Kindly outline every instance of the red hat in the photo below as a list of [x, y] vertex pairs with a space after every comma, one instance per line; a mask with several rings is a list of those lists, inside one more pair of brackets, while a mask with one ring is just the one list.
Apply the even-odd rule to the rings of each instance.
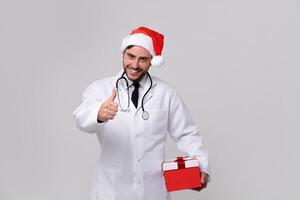
[[151, 65], [154, 66], [161, 66], [164, 64], [164, 60], [162, 56], [161, 55], [164, 43], [164, 36], [161, 34], [155, 31], [145, 27], [139, 27], [131, 32], [130, 35], [126, 36], [122, 41], [121, 50], [123, 53], [127, 47], [133, 45], [140, 46], [146, 49], [152, 56]]

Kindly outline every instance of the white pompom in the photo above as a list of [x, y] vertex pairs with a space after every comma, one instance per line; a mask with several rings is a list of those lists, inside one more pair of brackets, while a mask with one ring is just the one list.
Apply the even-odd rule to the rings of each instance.
[[151, 61], [151, 65], [155, 67], [161, 67], [164, 63], [164, 58], [161, 56], [154, 56]]

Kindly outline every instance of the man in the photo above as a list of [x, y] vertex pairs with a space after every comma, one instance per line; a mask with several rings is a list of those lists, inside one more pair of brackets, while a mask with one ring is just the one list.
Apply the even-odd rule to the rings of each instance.
[[164, 35], [145, 27], [141, 27], [134, 30], [122, 41], [121, 50], [123, 54], [123, 69], [117, 76], [96, 81], [89, 86], [83, 94], [83, 102], [73, 113], [78, 128], [85, 132], [96, 133], [101, 146], [101, 151], [92, 193], [92, 200], [167, 200], [171, 198], [166, 189], [164, 183], [161, 166], [164, 159], [164, 150], [167, 132], [176, 143], [180, 150], [189, 156], [193, 156], [199, 160], [201, 172], [201, 181], [205, 188], [209, 177], [208, 155], [202, 147], [201, 137], [188, 110], [175, 90], [166, 83], [155, 77], [150, 76], [148, 71], [151, 66], [158, 66], [163, 64], [163, 59], [161, 55], [163, 47]]

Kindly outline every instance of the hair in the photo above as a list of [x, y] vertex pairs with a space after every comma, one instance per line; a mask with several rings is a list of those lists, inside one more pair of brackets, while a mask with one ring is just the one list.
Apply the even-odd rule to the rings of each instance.
[[[137, 45], [130, 45], [127, 47], [126, 48], [123, 53], [124, 56], [126, 50], [129, 49], [130, 49], [135, 46]], [[151, 59], [154, 57], [150, 54], [151, 55]]]
[[124, 52], [128, 49], [130, 49], [134, 46], [136, 45], [130, 45], [127, 47], [126, 48], [124, 51]]
[[134, 45], [130, 45], [127, 47], [126, 48], [123, 52], [123, 56], [124, 56], [127, 49], [131, 49]]

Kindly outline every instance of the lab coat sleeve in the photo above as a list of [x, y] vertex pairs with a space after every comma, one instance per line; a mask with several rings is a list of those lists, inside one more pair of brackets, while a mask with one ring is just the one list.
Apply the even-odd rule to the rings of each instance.
[[175, 90], [174, 91], [170, 103], [169, 113], [168, 126], [168, 131], [172, 139], [173, 139], [180, 151], [189, 156], [194, 156], [199, 160], [200, 166], [202, 172], [210, 173], [208, 155], [207, 151], [203, 148], [202, 139], [197, 127], [194, 122], [192, 117], [189, 111]]
[[99, 92], [99, 85], [97, 85], [97, 82], [95, 82], [89, 86], [84, 92], [82, 96], [82, 102], [75, 110], [72, 114], [76, 124], [79, 129], [85, 132], [92, 133], [96, 133], [103, 126], [105, 122], [101, 123], [98, 123], [97, 120], [98, 112], [104, 100], [101, 100], [101, 99], [97, 93], [98, 90]]

